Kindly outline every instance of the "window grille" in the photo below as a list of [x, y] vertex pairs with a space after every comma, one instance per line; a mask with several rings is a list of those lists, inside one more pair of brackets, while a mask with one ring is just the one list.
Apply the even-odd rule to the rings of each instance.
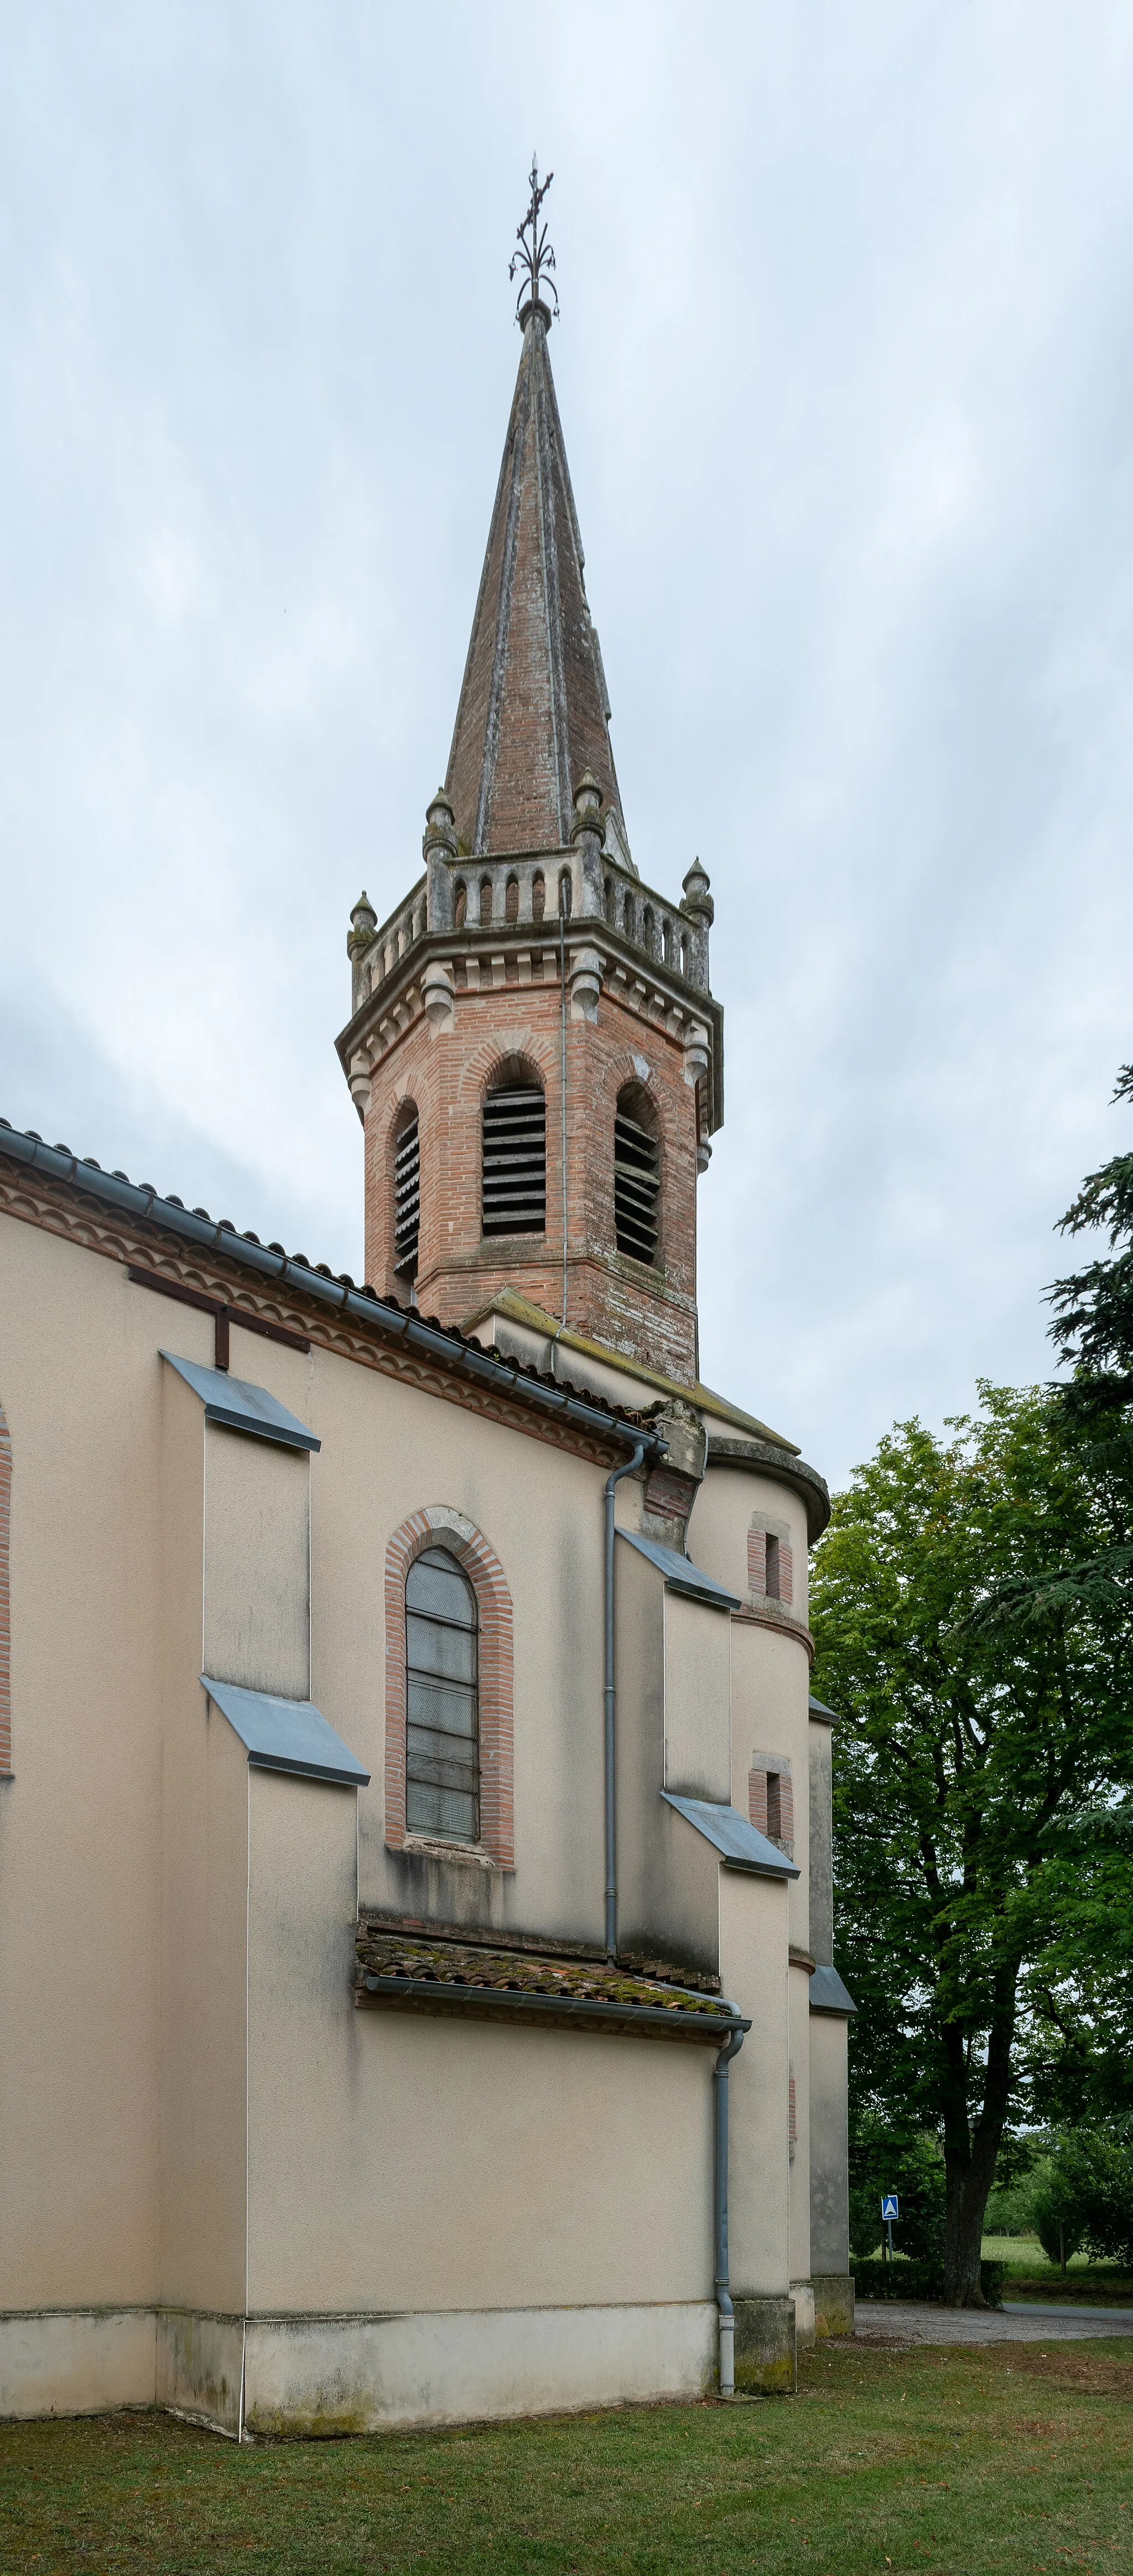
[[616, 1242], [618, 1251], [651, 1266], [655, 1263], [658, 1243], [659, 1151], [657, 1140], [619, 1105], [615, 1117], [615, 1159], [614, 1186]]
[[476, 1596], [447, 1548], [427, 1549], [410, 1567], [405, 1589], [407, 1670], [406, 1829], [474, 1842], [479, 1839], [478, 1632]]
[[394, 1266], [397, 1273], [415, 1275], [417, 1267], [420, 1207], [420, 1160], [418, 1115], [415, 1110], [396, 1138], [394, 1164]]
[[514, 1085], [488, 1093], [483, 1108], [482, 1228], [484, 1236], [545, 1232], [546, 1187], [545, 1101], [541, 1087]]

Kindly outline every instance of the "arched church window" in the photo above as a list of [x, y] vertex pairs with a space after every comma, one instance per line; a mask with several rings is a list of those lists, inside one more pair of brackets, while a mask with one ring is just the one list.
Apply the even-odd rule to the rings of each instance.
[[680, 950], [680, 969], [682, 976], [685, 980], [689, 980], [690, 962], [690, 949], [688, 933], [681, 935]]
[[455, 888], [454, 911], [455, 927], [462, 930], [466, 926], [467, 912], [467, 886], [463, 880], [458, 880]]
[[519, 884], [516, 876], [510, 875], [507, 881], [505, 893], [505, 919], [508, 924], [516, 924], [519, 916]]
[[660, 1158], [655, 1112], [646, 1095], [637, 1086], [624, 1087], [616, 1102], [614, 1142], [614, 1200], [617, 1250], [649, 1266], [656, 1264], [659, 1226]]
[[635, 908], [634, 899], [631, 893], [626, 893], [624, 900], [624, 927], [626, 937], [632, 941], [636, 939]]
[[663, 923], [662, 938], [663, 959], [666, 965], [671, 965], [673, 960], [673, 934], [671, 922], [666, 917]]
[[409, 1568], [405, 1588], [407, 1689], [406, 1769], [406, 1830], [478, 1842], [480, 1791], [477, 1603], [473, 1588], [446, 1547], [426, 1549]]
[[642, 928], [642, 944], [647, 954], [653, 957], [655, 949], [654, 928], [654, 914], [651, 906], [647, 905], [643, 909]]
[[542, 1087], [520, 1069], [509, 1078], [499, 1079], [485, 1097], [483, 1111], [482, 1194], [482, 1229], [484, 1236], [543, 1233], [545, 1229], [546, 1195], [545, 1099]]
[[479, 914], [481, 926], [490, 926], [493, 916], [493, 889], [491, 877], [485, 875], [481, 881], [479, 892]]
[[394, 1269], [399, 1278], [411, 1281], [417, 1276], [420, 1208], [420, 1153], [418, 1112], [414, 1104], [407, 1102], [399, 1113], [394, 1133], [393, 1189], [394, 1195]]
[[545, 880], [541, 872], [534, 875], [532, 882], [532, 919], [537, 924], [544, 922], [546, 897]]

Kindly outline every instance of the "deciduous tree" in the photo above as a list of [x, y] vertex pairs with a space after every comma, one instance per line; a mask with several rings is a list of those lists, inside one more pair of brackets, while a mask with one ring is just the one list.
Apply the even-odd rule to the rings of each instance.
[[[1057, 1584], [1109, 1552], [1116, 1534], [1087, 1447], [1057, 1396], [982, 1385], [980, 1414], [952, 1422], [943, 1441], [915, 1421], [896, 1426], [838, 1499], [816, 1561], [811, 1613], [820, 1651], [814, 1687], [843, 1716], [835, 1802], [842, 1965], [860, 2009], [851, 2030], [853, 2092], [859, 2113], [937, 2132], [946, 2158], [946, 2292], [957, 2303], [980, 2303], [979, 2259], [985, 2207], [1006, 2125], [1023, 2107], [1058, 2033], [1043, 2020], [1043, 1970], [1057, 1968], [1073, 1903], [1083, 1898], [1089, 1816], [1112, 1811], [1133, 1778], [1133, 1723], [1123, 1682], [1127, 1646], [1114, 1587], [1089, 1601]], [[994, 1607], [1030, 1591], [1027, 1613], [1002, 1617]]]

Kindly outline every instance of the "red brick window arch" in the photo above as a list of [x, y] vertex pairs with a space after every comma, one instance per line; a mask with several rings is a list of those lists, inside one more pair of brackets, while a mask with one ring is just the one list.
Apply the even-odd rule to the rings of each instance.
[[614, 1124], [614, 1212], [617, 1251], [651, 1267], [657, 1265], [659, 1258], [661, 1176], [660, 1134], [656, 1108], [641, 1082], [624, 1085], [617, 1096]]
[[[388, 1542], [385, 1580], [386, 1661], [385, 1842], [396, 1851], [419, 1832], [407, 1824], [407, 1771], [410, 1667], [407, 1646], [407, 1581], [417, 1558], [446, 1550], [474, 1595], [476, 1688], [479, 1747], [478, 1848], [506, 1869], [514, 1866], [513, 1770], [513, 1627], [511, 1598], [500, 1561], [481, 1531], [452, 1507], [435, 1504], [410, 1515]], [[451, 1840], [455, 1848], [469, 1848], [468, 1832], [433, 1830], [425, 1838], [432, 1842]]]
[[484, 1096], [482, 1108], [482, 1232], [485, 1237], [520, 1234], [544, 1234], [546, 1223], [546, 1099], [539, 1073], [522, 1057], [512, 1056], [496, 1068]]
[[0, 1774], [10, 1773], [12, 1765], [11, 1712], [10, 1539], [12, 1468], [11, 1440], [5, 1416], [0, 1407]]

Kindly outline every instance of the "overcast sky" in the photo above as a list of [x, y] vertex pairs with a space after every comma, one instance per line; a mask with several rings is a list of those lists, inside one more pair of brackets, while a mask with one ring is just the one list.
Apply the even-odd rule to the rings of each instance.
[[703, 1375], [787, 1433], [837, 1483], [898, 1415], [940, 1420], [970, 1403], [978, 1373], [1018, 1381], [1049, 1371], [1041, 1288], [1069, 1257], [1051, 1231], [1086, 1168], [1128, 1142], [1128, 1113], [1107, 1106], [1131, 1027], [1133, 744], [1133, 13], [1126, 0], [768, 0], [768, 5], [293, 0], [0, 0], [0, 520], [2, 524], [0, 1113], [361, 1276], [361, 1135], [331, 1043], [350, 1006], [344, 932], [362, 883], [382, 916], [418, 873], [424, 805], [444, 771], [519, 347], [506, 271], [533, 146], [556, 177], [549, 201], [563, 313], [550, 342], [608, 681], [626, 821], [641, 874], [671, 895], [699, 852], [717, 898], [713, 982], [726, 1007], [726, 1123], [700, 1194]]

